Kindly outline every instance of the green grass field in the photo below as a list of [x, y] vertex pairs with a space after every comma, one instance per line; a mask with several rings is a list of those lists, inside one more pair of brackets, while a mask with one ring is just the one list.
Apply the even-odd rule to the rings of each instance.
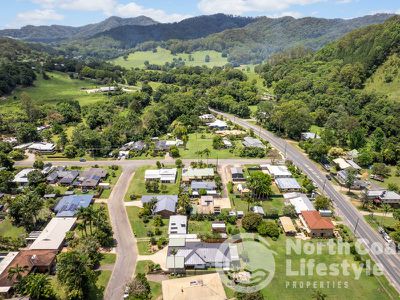
[[[156, 169], [156, 166], [152, 166], [148, 165], [150, 166], [144, 166], [140, 167], [136, 170], [132, 180], [129, 185], [127, 193], [125, 195], [125, 201], [129, 201], [130, 199], [130, 195], [134, 194], [138, 196], [145, 195], [153, 194], [155, 193], [150, 193], [146, 191], [144, 176], [146, 170], [149, 169]], [[178, 170], [177, 179], [175, 184], [164, 184], [167, 188], [165, 192], [161, 192], [158, 194], [178, 194], [179, 190], [179, 185], [181, 173], [181, 170]]]
[[[400, 101], [400, 77], [397, 73], [397, 76], [393, 76], [393, 80], [390, 82], [385, 82], [385, 76], [387, 69], [395, 66], [390, 66], [391, 62], [391, 56], [384, 64], [380, 66], [370, 78], [366, 81], [365, 88], [366, 91], [379, 93], [380, 94], [387, 95], [388, 98], [396, 101]], [[400, 71], [398, 68], [397, 66], [397, 71]]]
[[196, 158], [206, 160], [207, 158], [206, 156], [200, 156], [197, 152], [202, 151], [207, 148], [210, 150], [210, 154], [208, 158], [210, 159], [214, 159], [218, 158], [220, 159], [233, 158], [238, 157], [232, 150], [232, 152], [228, 149], [215, 150], [212, 146], [212, 140], [214, 135], [210, 133], [193, 133], [189, 135], [189, 139], [186, 148], [187, 149], [179, 148], [181, 158]]
[[[136, 207], [126, 207], [126, 209], [128, 216], [134, 235], [139, 238], [147, 236], [147, 232], [150, 231], [154, 232], [155, 228], [156, 228], [154, 224], [153, 220], [151, 220], [147, 223], [144, 223], [140, 217], [139, 219], [139, 214], [140, 208]], [[161, 236], [166, 236], [167, 234], [168, 225], [168, 221], [166, 218], [164, 221], [164, 225], [160, 227], [158, 227], [161, 231]]]
[[[157, 52], [155, 53], [151, 51], [138, 51], [134, 53], [129, 54], [127, 61], [122, 57], [110, 61], [117, 65], [127, 68], [144, 68], [144, 61], [149, 61], [150, 64], [163, 65], [167, 62], [172, 62], [174, 58], [178, 59], [180, 58], [184, 61], [186, 66], [201, 66], [205, 65], [209, 67], [222, 66], [228, 63], [227, 59], [222, 57], [220, 52], [212, 51], [197, 51], [192, 53], [193, 61], [189, 61], [189, 54], [179, 53], [181, 54], [174, 55], [168, 50], [161, 48], [157, 48]], [[205, 60], [205, 56], [208, 54], [210, 57], [210, 62], [206, 63]]]
[[10, 219], [8, 218], [6, 218], [2, 221], [0, 221], [0, 236], [7, 237], [15, 238], [19, 238], [21, 235], [25, 235], [26, 233], [25, 229], [23, 227], [19, 227], [13, 226]]
[[366, 215], [368, 216], [364, 216], [365, 220], [375, 229], [378, 229], [379, 226], [390, 228], [394, 228], [398, 221], [396, 221], [393, 217], [383, 216], [378, 216], [376, 215], [372, 217], [371, 215]]
[[50, 78], [49, 80], [44, 80], [41, 75], [37, 75], [37, 79], [32, 87], [22, 88], [17, 88], [7, 100], [0, 102], [0, 110], [9, 110], [14, 111], [18, 109], [19, 100], [18, 99], [22, 92], [26, 92], [37, 104], [54, 104], [62, 100], [75, 100], [79, 101], [81, 105], [86, 105], [106, 100], [107, 96], [100, 94], [88, 94], [80, 88], [95, 88], [96, 86], [94, 83], [88, 80], [83, 80], [71, 79], [67, 74], [58, 72], [49, 72], [48, 74]]

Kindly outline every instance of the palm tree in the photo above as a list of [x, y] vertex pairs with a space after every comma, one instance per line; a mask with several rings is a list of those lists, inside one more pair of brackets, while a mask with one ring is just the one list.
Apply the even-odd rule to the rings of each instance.
[[174, 258], [173, 271], [175, 275], [175, 257], [177, 253], [177, 251], [174, 247], [170, 252], [171, 256], [172, 254]]
[[387, 204], [383, 204], [382, 207], [383, 212], [384, 210], [384, 214], [383, 216], [381, 219], [381, 227], [383, 222], [383, 218], [384, 216], [385, 217], [390, 210], [391, 210], [391, 206]]
[[206, 147], [203, 151], [203, 154], [206, 156], [207, 160], [207, 166], [208, 164], [208, 159], [210, 155], [211, 151], [207, 148]]
[[328, 296], [319, 290], [315, 290], [312, 295], [312, 299], [321, 300], [325, 300], [327, 297]]
[[30, 295], [30, 299], [36, 300], [37, 299], [53, 299], [54, 297], [54, 292], [51, 285], [50, 280], [48, 275], [42, 274], [31, 274], [26, 277], [26, 282], [24, 288], [24, 294]]
[[19, 266], [18, 264], [14, 267], [9, 268], [8, 273], [7, 279], [12, 280], [14, 279], [14, 276], [17, 281], [20, 281], [22, 278], [23, 273], [27, 272], [29, 268], [27, 267], [29, 266]]

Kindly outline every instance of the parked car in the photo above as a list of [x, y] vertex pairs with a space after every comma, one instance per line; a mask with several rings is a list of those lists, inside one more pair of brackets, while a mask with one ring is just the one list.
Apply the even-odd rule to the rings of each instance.
[[125, 289], [123, 297], [123, 299], [125, 299], [129, 297], [129, 288], [128, 285]]
[[80, 158], [80, 160], [78, 161], [82, 162], [86, 162], [86, 159], [84, 158]]
[[331, 180], [332, 180], [332, 176], [328, 174], [326, 175], [326, 179]]

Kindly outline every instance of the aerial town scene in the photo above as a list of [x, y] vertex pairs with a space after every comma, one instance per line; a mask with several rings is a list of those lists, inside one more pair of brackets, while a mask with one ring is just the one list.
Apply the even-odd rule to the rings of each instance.
[[400, 5], [397, 1], [344, 0], [231, 0], [146, 1], [142, 0], [20, 0], [2, 4], [0, 28], [0, 299], [67, 300], [201, 300], [324, 299], [394, 300], [400, 298]]

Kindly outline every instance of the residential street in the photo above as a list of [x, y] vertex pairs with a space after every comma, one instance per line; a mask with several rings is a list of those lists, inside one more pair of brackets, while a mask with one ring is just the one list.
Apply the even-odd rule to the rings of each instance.
[[122, 299], [125, 285], [127, 284], [132, 277], [135, 269], [137, 256], [138, 255], [136, 243], [124, 205], [124, 197], [130, 182], [134, 173], [134, 168], [130, 167], [124, 167], [121, 175], [117, 183], [114, 187], [109, 198], [108, 205], [112, 227], [114, 232], [114, 236], [117, 242], [116, 250], [117, 256], [113, 271], [110, 279], [104, 294], [104, 299], [108, 300], [118, 299]]
[[[283, 153], [290, 160], [296, 165], [312, 180], [331, 198], [336, 208], [338, 215], [342, 217], [344, 221], [352, 230], [356, 229], [355, 234], [364, 244], [368, 246], [374, 243], [381, 245], [387, 245], [386, 241], [374, 230], [370, 226], [364, 219], [362, 214], [334, 188], [332, 184], [326, 179], [325, 175], [309, 158], [283, 139], [276, 136], [272, 133], [256, 125], [250, 123], [237, 117], [224, 113], [210, 110], [221, 115], [233, 122], [247, 129], [253, 129], [255, 134], [261, 138], [268, 141], [274, 147]], [[399, 254], [383, 254], [375, 255], [371, 253], [372, 257], [385, 273], [396, 289], [400, 292], [400, 258]]]

